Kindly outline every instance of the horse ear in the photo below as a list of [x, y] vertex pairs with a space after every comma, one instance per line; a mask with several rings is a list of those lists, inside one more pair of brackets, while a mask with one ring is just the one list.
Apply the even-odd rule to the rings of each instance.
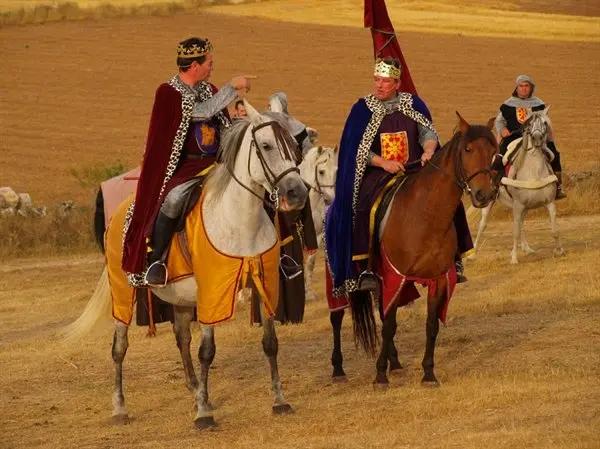
[[487, 128], [491, 130], [495, 129], [494, 128], [494, 126], [496, 118], [495, 116], [489, 119], [487, 123]]
[[455, 111], [459, 119], [459, 129], [461, 133], [461, 134], [465, 135], [467, 132], [470, 126], [468, 122], [462, 117], [458, 111]]
[[251, 121], [254, 126], [261, 124], [263, 121], [261, 114], [250, 104], [248, 100], [244, 98], [243, 100], [244, 104], [248, 117]]
[[315, 129], [310, 127], [306, 127], [306, 129], [309, 139], [310, 142], [313, 146], [317, 144], [319, 135], [318, 131]]
[[333, 153], [337, 153], [339, 149], [338, 145], [336, 144], [334, 147], [333, 151], [335, 152]]
[[318, 157], [319, 156], [323, 153], [323, 147], [321, 146], [319, 146], [317, 150]]
[[547, 116], [548, 114], [549, 108], [550, 110], [550, 105], [546, 105], [546, 106], [543, 110], [545, 115]]

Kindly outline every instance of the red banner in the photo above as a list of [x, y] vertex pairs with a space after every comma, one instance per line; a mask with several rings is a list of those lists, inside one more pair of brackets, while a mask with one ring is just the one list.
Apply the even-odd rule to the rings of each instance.
[[365, 28], [370, 28], [373, 40], [374, 50], [374, 58], [395, 58], [399, 60], [402, 66], [401, 83], [399, 90], [417, 95], [417, 91], [412, 79], [387, 11], [385, 0], [365, 0], [364, 5], [364, 24]]

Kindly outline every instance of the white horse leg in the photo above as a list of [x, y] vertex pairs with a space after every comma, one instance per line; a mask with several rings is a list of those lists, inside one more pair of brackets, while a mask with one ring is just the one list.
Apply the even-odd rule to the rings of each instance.
[[494, 202], [491, 202], [489, 205], [481, 209], [481, 216], [478, 228], [476, 239], [474, 245], [474, 251], [471, 255], [467, 257], [467, 260], [476, 260], [476, 253], [479, 247], [479, 243], [481, 236], [486, 228], [488, 221], [490, 212]]
[[305, 256], [304, 270], [305, 278], [305, 297], [307, 301], [314, 300], [317, 298], [312, 288], [313, 270], [314, 272], [316, 253], [312, 253]]
[[184, 370], [186, 385], [189, 391], [194, 392], [198, 389], [198, 382], [194, 368], [190, 350], [190, 346], [192, 338], [190, 328], [190, 324], [194, 317], [194, 309], [189, 307], [174, 306], [174, 317], [173, 330], [175, 334], [176, 340], [182, 359]]
[[123, 390], [122, 373], [123, 363], [128, 347], [128, 326], [120, 321], [116, 321], [112, 350], [112, 356], [115, 366], [116, 375], [115, 376], [115, 388], [112, 399], [113, 407], [112, 418], [114, 423], [121, 424], [125, 424], [129, 422], [129, 418], [125, 406]]
[[525, 210], [523, 206], [517, 201], [513, 201], [513, 247], [511, 255], [511, 264], [518, 264], [517, 249], [518, 244], [521, 238], [521, 234], [523, 226], [523, 219]]
[[276, 334], [274, 323], [274, 319], [272, 317], [267, 319], [263, 319], [263, 328], [264, 330], [262, 342], [264, 352], [268, 359], [270, 365], [272, 389], [275, 399], [272, 408], [274, 414], [283, 414], [290, 413], [292, 409], [283, 396], [278, 369], [277, 357], [278, 353], [278, 340]]
[[550, 216], [551, 225], [552, 229], [552, 235], [555, 241], [555, 245], [554, 254], [556, 256], [564, 256], [565, 252], [560, 241], [559, 233], [557, 224], [556, 219], [556, 207], [554, 202], [547, 204], [546, 206]]
[[530, 247], [528, 243], [526, 238], [526, 234], [524, 228], [524, 220], [526, 216], [528, 211], [524, 209], [523, 216], [523, 220], [521, 230], [521, 250], [527, 254], [534, 254], [535, 250]]
[[200, 371], [200, 382], [196, 394], [197, 413], [195, 419], [195, 427], [201, 430], [213, 428], [217, 425], [213, 416], [213, 409], [209, 402], [208, 391], [208, 377], [210, 366], [214, 359], [216, 351], [216, 346], [214, 340], [214, 328], [209, 326], [202, 327], [202, 341], [199, 349]]

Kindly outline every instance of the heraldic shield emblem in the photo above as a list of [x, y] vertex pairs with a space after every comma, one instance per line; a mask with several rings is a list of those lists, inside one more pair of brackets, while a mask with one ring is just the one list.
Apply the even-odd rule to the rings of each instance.
[[405, 130], [400, 132], [392, 133], [384, 133], [380, 134], [382, 157], [387, 160], [397, 161], [403, 164], [407, 162], [409, 154], [408, 138]]
[[520, 107], [516, 109], [516, 114], [518, 122], [522, 124], [526, 121], [529, 115], [529, 109]]
[[197, 144], [199, 148], [203, 153], [208, 154], [216, 154], [218, 147], [219, 143], [218, 138], [217, 129], [216, 125], [211, 122], [204, 122], [196, 124], [194, 131], [195, 136]]

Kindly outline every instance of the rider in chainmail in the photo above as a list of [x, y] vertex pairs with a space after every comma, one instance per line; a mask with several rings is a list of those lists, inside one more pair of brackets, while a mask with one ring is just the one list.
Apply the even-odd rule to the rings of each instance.
[[[504, 166], [502, 162], [502, 158], [506, 153], [510, 143], [523, 136], [522, 126], [532, 112], [544, 110], [546, 106], [542, 100], [534, 95], [535, 91], [535, 85], [533, 79], [526, 75], [519, 75], [515, 82], [515, 87], [512, 94], [501, 106], [495, 121], [495, 126], [499, 140], [500, 148], [499, 155], [494, 162], [493, 168], [503, 174]], [[560, 155], [556, 147], [551, 129], [549, 129], [546, 145], [553, 154], [554, 158], [551, 164], [554, 172], [558, 179], [557, 192], [556, 199], [561, 199], [566, 197], [562, 185], [562, 171]]]

